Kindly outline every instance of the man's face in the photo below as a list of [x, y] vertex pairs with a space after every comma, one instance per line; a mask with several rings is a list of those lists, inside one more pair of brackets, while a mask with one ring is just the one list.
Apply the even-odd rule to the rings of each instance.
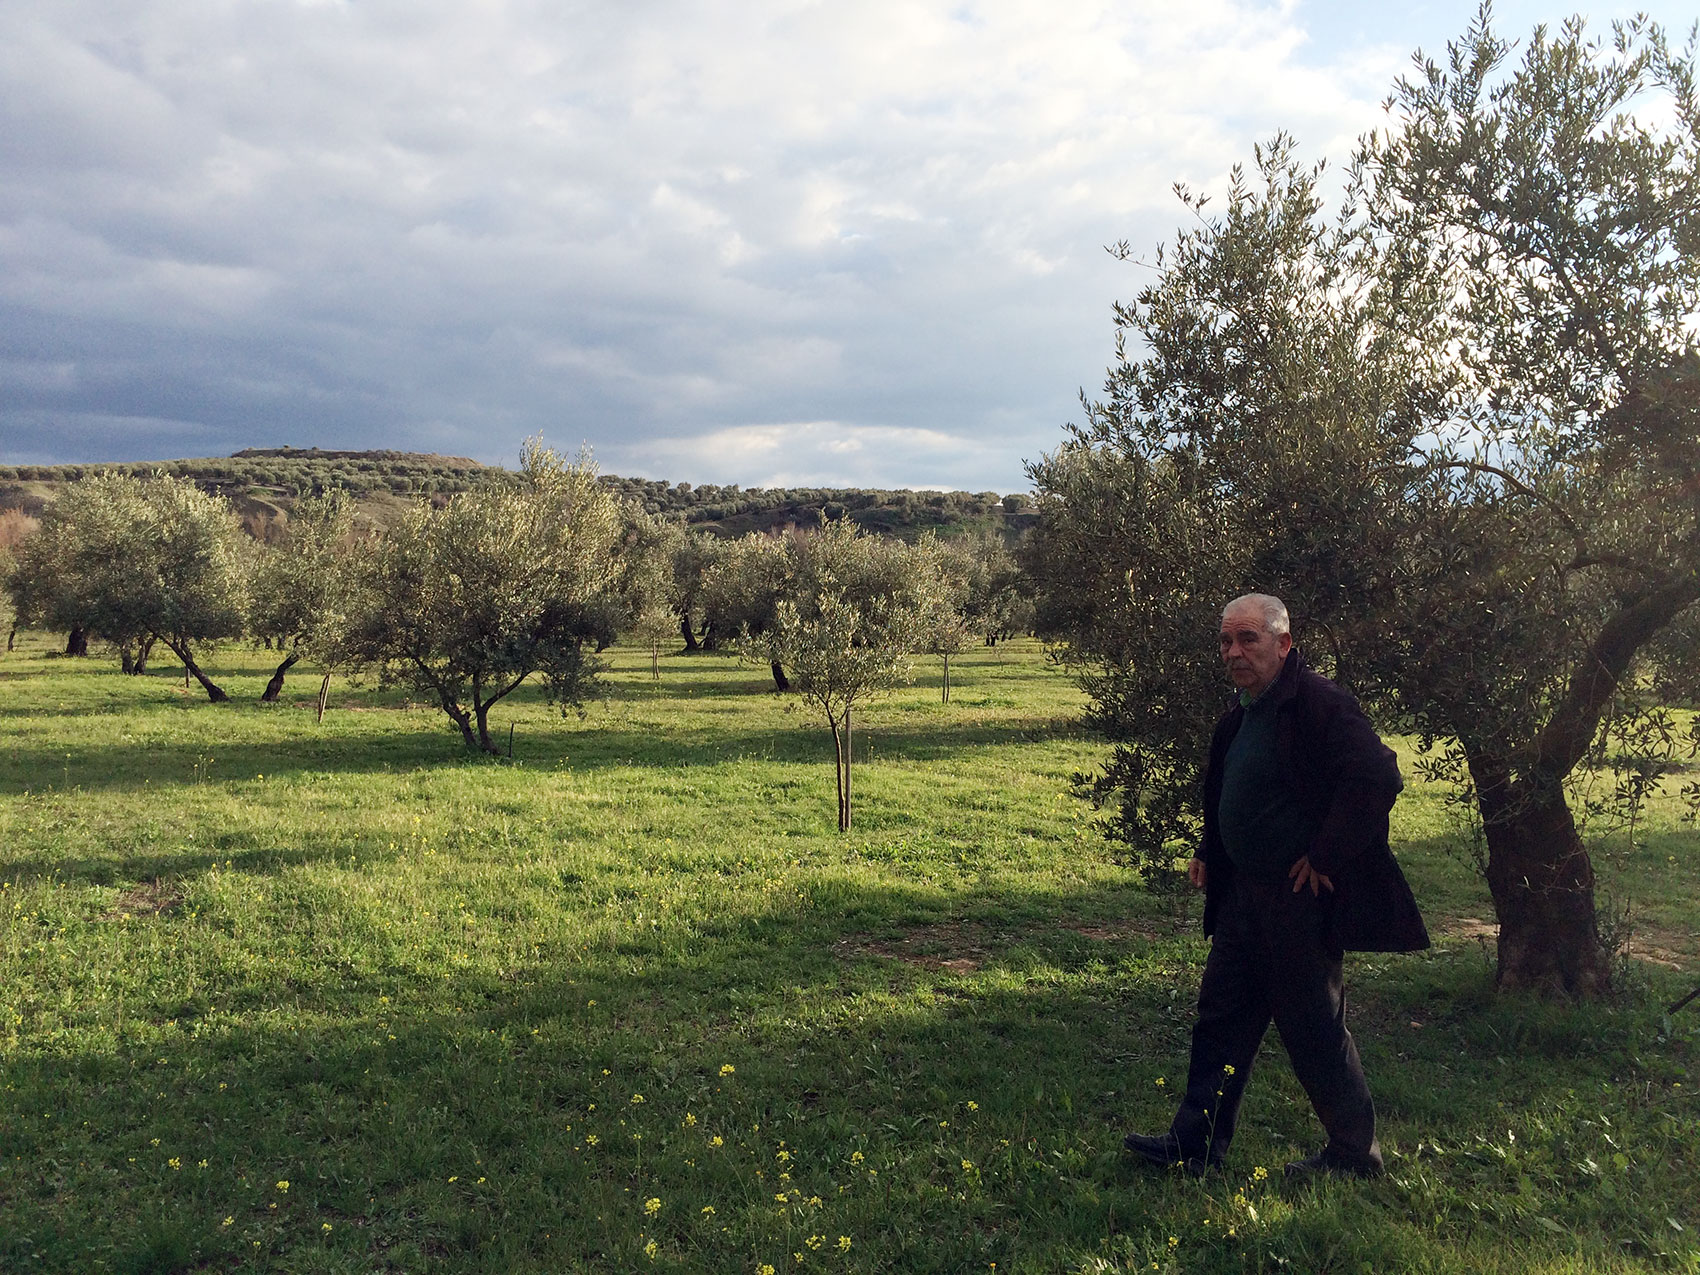
[[1260, 694], [1278, 675], [1283, 661], [1291, 648], [1290, 634], [1273, 635], [1267, 629], [1260, 608], [1248, 605], [1231, 608], [1223, 617], [1220, 638], [1222, 655], [1230, 677], [1237, 687], [1255, 697]]

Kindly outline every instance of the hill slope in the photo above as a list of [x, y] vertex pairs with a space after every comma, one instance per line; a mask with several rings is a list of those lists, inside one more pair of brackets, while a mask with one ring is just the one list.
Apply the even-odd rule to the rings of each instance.
[[[264, 539], [278, 533], [298, 499], [316, 492], [343, 489], [355, 497], [360, 515], [377, 526], [388, 525], [409, 502], [421, 498], [440, 500], [483, 483], [509, 481], [512, 471], [463, 458], [388, 450], [358, 451], [256, 447], [224, 458], [198, 458], [120, 464], [0, 467], [0, 510], [37, 518], [67, 484], [94, 473], [111, 470], [139, 474], [162, 472], [191, 479], [206, 490], [227, 496], [253, 535]], [[602, 482], [651, 513], [677, 516], [690, 525], [724, 536], [813, 524], [822, 517], [848, 517], [869, 530], [910, 539], [931, 528], [949, 534], [975, 526], [991, 526], [1013, 536], [1034, 518], [1020, 507], [1006, 507], [997, 493], [809, 488], [749, 488], [604, 475]], [[1019, 496], [1008, 505], [1025, 507]]]

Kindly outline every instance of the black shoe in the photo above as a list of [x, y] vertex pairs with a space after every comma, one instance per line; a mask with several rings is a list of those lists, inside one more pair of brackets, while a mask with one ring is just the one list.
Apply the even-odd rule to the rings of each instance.
[[1220, 1165], [1220, 1155], [1210, 1154], [1204, 1157], [1189, 1157], [1184, 1154], [1177, 1137], [1171, 1132], [1160, 1135], [1127, 1134], [1123, 1141], [1124, 1148], [1153, 1166], [1161, 1168], [1179, 1168], [1191, 1176], [1202, 1176], [1208, 1168]]
[[1311, 1156], [1285, 1164], [1284, 1175], [1290, 1181], [1309, 1181], [1327, 1175], [1368, 1179], [1380, 1177], [1385, 1171], [1383, 1164], [1378, 1160], [1351, 1160], [1337, 1155], [1326, 1149]]

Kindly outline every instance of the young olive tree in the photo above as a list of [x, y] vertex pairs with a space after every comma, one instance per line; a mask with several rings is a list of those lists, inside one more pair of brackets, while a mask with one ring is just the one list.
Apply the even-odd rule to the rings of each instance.
[[[1579, 762], [1615, 728], [1658, 636], [1700, 601], [1700, 366], [1693, 340], [1700, 303], [1700, 122], [1691, 55], [1673, 55], [1656, 26], [1624, 24], [1604, 47], [1572, 21], [1555, 37], [1539, 29], [1514, 67], [1483, 13], [1465, 38], [1393, 92], [1390, 127], [1361, 143], [1338, 215], [1325, 218], [1315, 170], [1301, 169], [1286, 138], [1258, 152], [1260, 184], [1236, 172], [1224, 210], [1206, 216], [1157, 257], [1157, 278], [1117, 312], [1117, 362], [1084, 427], [1032, 470], [1040, 495], [1040, 628], [1062, 638], [1116, 747], [1099, 792], [1120, 798], [1119, 833], [1156, 858], [1193, 838], [1216, 608], [1252, 588], [1286, 597], [1303, 647], [1364, 699], [1448, 746], [1484, 828], [1502, 985], [1589, 994], [1605, 986], [1610, 965], [1596, 923], [1592, 870], [1566, 791]], [[1658, 125], [1630, 113], [1635, 98], [1662, 91]]]
[[926, 652], [941, 657], [941, 702], [948, 703], [950, 698], [950, 659], [967, 648], [971, 634], [970, 622], [965, 615], [979, 564], [971, 551], [967, 551], [956, 542], [941, 542], [934, 533], [928, 532], [921, 538], [920, 547], [936, 568], [936, 593], [930, 608], [925, 641]]
[[859, 704], [908, 680], [911, 655], [925, 644], [938, 600], [937, 554], [896, 541], [864, 535], [848, 520], [825, 523], [818, 532], [780, 540], [788, 566], [786, 595], [776, 602], [772, 622], [758, 633], [748, 633], [740, 640], [745, 656], [786, 667], [799, 694], [824, 714], [834, 740], [839, 831], [849, 830], [852, 819], [853, 710]]
[[209, 679], [194, 658], [195, 646], [240, 635], [245, 620], [248, 542], [226, 501], [200, 491], [192, 482], [160, 474], [145, 478], [103, 471], [69, 485], [43, 516], [41, 530], [22, 545], [10, 588], [19, 612], [32, 623], [97, 635], [118, 647], [128, 671], [138, 671], [153, 641], [167, 645], [215, 703], [229, 699], [227, 693]]
[[628, 524], [623, 537], [620, 557], [623, 612], [621, 628], [634, 634], [650, 650], [652, 679], [660, 680], [659, 658], [662, 644], [673, 640], [681, 633], [680, 615], [681, 607], [675, 571], [678, 555], [688, 543], [687, 534], [679, 522], [654, 516], [634, 505], [627, 505]]
[[336, 491], [302, 500], [291, 513], [282, 543], [258, 546], [251, 588], [250, 634], [283, 655], [261, 697], [264, 702], [277, 702], [287, 673], [305, 654], [316, 655], [322, 664], [342, 633], [352, 606], [352, 555], [355, 545], [354, 508], [346, 492]]
[[350, 625], [346, 643], [350, 657], [379, 667], [382, 678], [434, 697], [471, 748], [495, 755], [488, 722], [489, 710], [534, 674], [541, 675], [550, 700], [565, 705], [579, 702], [600, 667], [593, 654], [612, 639], [611, 617], [616, 614], [622, 522], [619, 501], [598, 483], [588, 459], [569, 464], [534, 440], [526, 444], [517, 483], [484, 485], [456, 495], [443, 509], [422, 503], [413, 508], [366, 556], [360, 584], [364, 603]]

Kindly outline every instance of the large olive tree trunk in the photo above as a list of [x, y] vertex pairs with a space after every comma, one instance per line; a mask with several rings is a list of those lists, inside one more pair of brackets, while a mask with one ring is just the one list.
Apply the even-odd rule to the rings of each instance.
[[702, 648], [694, 632], [689, 613], [681, 611], [680, 618], [680, 629], [685, 645], [685, 650], [689, 653], [697, 653]]
[[87, 631], [80, 626], [69, 631], [65, 651], [66, 656], [83, 657], [88, 656], [88, 638]]
[[119, 644], [121, 671], [127, 675], [141, 676], [146, 672], [147, 663], [156, 639], [150, 635], [140, 640], [133, 651], [128, 643]]
[[291, 652], [277, 667], [269, 681], [261, 697], [263, 702], [275, 702], [279, 699], [287, 671], [300, 659], [299, 653]]
[[216, 703], [229, 702], [229, 696], [224, 690], [211, 681], [193, 658], [191, 650], [186, 641], [170, 638], [163, 638], [167, 646], [183, 663], [187, 674], [192, 676], [205, 690], [210, 701]]
[[1488, 851], [1487, 878], [1499, 925], [1497, 979], [1500, 987], [1583, 997], [1602, 993], [1610, 982], [1611, 958], [1598, 931], [1593, 870], [1560, 784], [1536, 786], [1512, 781], [1503, 759], [1473, 754], [1470, 759]]
[[1465, 740], [1464, 744], [1488, 848], [1487, 877], [1499, 924], [1497, 980], [1501, 986], [1581, 997], [1596, 995], [1609, 985], [1612, 954], [1604, 948], [1598, 928], [1593, 870], [1566, 799], [1565, 781], [1585, 756], [1637, 651], [1700, 594], [1700, 582], [1683, 577], [1628, 601], [1603, 626], [1578, 665], [1563, 696], [1514, 769], [1508, 756]]

